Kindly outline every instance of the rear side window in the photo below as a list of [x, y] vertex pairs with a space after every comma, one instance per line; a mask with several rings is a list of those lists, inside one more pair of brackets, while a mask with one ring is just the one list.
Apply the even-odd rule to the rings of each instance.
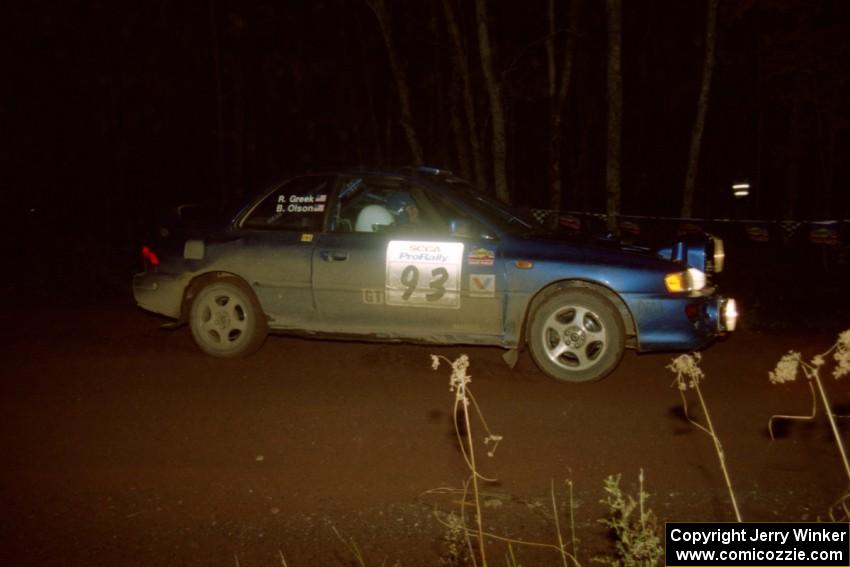
[[257, 229], [286, 230], [309, 232], [321, 232], [334, 177], [330, 176], [304, 176], [287, 181], [268, 195], [248, 213], [242, 223], [242, 228]]

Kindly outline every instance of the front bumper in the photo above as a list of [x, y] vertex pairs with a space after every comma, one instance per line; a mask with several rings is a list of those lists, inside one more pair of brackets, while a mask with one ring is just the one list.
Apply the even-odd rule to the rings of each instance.
[[181, 314], [181, 308], [184, 291], [190, 279], [184, 275], [179, 275], [145, 272], [134, 275], [133, 280], [133, 293], [136, 303], [143, 309], [177, 319]]
[[672, 297], [668, 295], [646, 295], [626, 297], [626, 302], [633, 316], [637, 332], [637, 347], [639, 351], [682, 350], [699, 349], [721, 335], [734, 331], [738, 321], [737, 305], [734, 299], [721, 296], [711, 293], [695, 293], [680, 297]]

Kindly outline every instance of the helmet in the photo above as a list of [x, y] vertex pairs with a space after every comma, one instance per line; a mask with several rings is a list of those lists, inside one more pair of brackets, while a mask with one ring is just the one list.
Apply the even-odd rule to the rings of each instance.
[[393, 224], [394, 218], [384, 206], [378, 205], [368, 205], [359, 212], [355, 225], [355, 232], [377, 232], [380, 226], [388, 226]]

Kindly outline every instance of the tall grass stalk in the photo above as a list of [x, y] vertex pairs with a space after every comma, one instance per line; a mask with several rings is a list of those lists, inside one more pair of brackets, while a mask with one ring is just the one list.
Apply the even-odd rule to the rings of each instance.
[[[696, 352], [692, 354], [684, 354], [677, 357], [666, 367], [676, 375], [673, 385], [676, 385], [682, 399], [685, 415], [691, 424], [711, 437], [728, 491], [737, 522], [743, 522], [729, 473], [721, 441], [715, 431], [708, 408], [700, 388], [700, 383], [705, 377], [703, 371], [698, 367], [702, 356]], [[689, 389], [695, 390], [707, 425], [702, 425], [691, 417], [686, 394]]]
[[[575, 555], [562, 549], [557, 545], [546, 543], [514, 539], [501, 536], [484, 530], [484, 537], [489, 540], [501, 542], [506, 544], [550, 550], [566, 556], [575, 566], [580, 567], [580, 563]], [[463, 489], [448, 487], [442, 487], [433, 489], [426, 491], [426, 494], [455, 494], [460, 492], [462, 497], [461, 506], [465, 502], [468, 494], [468, 483], [465, 483]], [[451, 520], [447, 521], [443, 519], [437, 514], [435, 514], [438, 522], [448, 530], [452, 530], [454, 525]], [[462, 527], [471, 535], [477, 536], [477, 531]], [[574, 525], [571, 525], [572, 532], [574, 535]], [[573, 546], [574, 550], [576, 546], [574, 542]], [[575, 541], [575, 537], [573, 534], [573, 541]], [[460, 512], [463, 513], [463, 507]]]
[[[551, 497], [558, 541], [558, 545], [525, 541], [499, 536], [485, 531], [483, 521], [479, 481], [492, 482], [497, 480], [482, 475], [478, 472], [471, 417], [477, 417], [487, 434], [482, 443], [488, 446], [487, 457], [493, 457], [502, 436], [494, 434], [490, 429], [476, 400], [469, 386], [472, 378], [466, 373], [469, 366], [468, 356], [464, 354], [452, 361], [445, 357], [431, 354], [432, 369], [437, 370], [444, 360], [452, 369], [450, 381], [450, 391], [455, 393], [453, 410], [455, 431], [464, 460], [470, 472], [470, 476], [463, 486], [460, 516], [460, 523], [466, 537], [469, 550], [469, 558], [473, 565], [478, 565], [470, 536], [476, 537], [478, 556], [483, 567], [487, 567], [486, 539], [506, 543], [509, 547], [509, 555], [505, 557], [509, 565], [517, 565], [512, 546], [519, 545], [555, 550], [561, 555], [564, 566], [568, 567], [568, 560], [578, 567], [579, 563], [574, 554], [567, 552], [560, 529], [560, 524], [553, 484]], [[473, 504], [476, 514], [474, 530], [467, 527], [465, 513], [471, 484]], [[570, 481], [570, 515], [573, 551], [576, 545], [575, 530], [573, 519], [572, 483]], [[459, 527], [452, 521], [439, 520], [451, 533]], [[461, 432], [457, 416], [461, 416], [464, 424], [465, 434]], [[445, 491], [443, 489], [428, 491], [433, 493]], [[454, 492], [454, 489], [445, 489]]]
[[[502, 437], [491, 432], [474, 396], [468, 388], [471, 378], [467, 373], [469, 362], [467, 355], [463, 354], [454, 361], [442, 356], [431, 355], [432, 363], [432, 369], [438, 369], [441, 361], [445, 361], [451, 366], [450, 391], [455, 393], [453, 410], [455, 430], [460, 449], [470, 473], [477, 535], [477, 548], [483, 567], [487, 565], [485, 536], [480, 498], [479, 480], [493, 482], [496, 480], [482, 476], [478, 471], [476, 460], [474, 437], [469, 409], [471, 404], [487, 435], [484, 440], [485, 444], [493, 443], [492, 447], [487, 454], [492, 457]], [[458, 422], [458, 415], [462, 416], [465, 432], [465, 439]], [[461, 506], [465, 506], [466, 498]]]
[[838, 449], [846, 476], [850, 485], [850, 464], [844, 444], [836, 423], [836, 417], [844, 417], [834, 413], [820, 374], [821, 369], [825, 366], [827, 358], [831, 353], [835, 363], [832, 375], [836, 380], [850, 373], [850, 329], [839, 334], [838, 338], [832, 346], [822, 353], [816, 355], [808, 362], [804, 361], [799, 352], [791, 350], [779, 360], [774, 370], [769, 373], [770, 383], [779, 384], [795, 381], [801, 369], [807, 381], [812, 401], [812, 410], [810, 415], [789, 415], [779, 414], [770, 417], [768, 424], [769, 432], [773, 440], [773, 422], [777, 419], [800, 420], [813, 420], [817, 413], [817, 401], [819, 397], [830, 425], [836, 445]]
[[[576, 567], [580, 567], [577, 560], [578, 552], [577, 540], [575, 530], [575, 519], [574, 515], [575, 511], [575, 506], [572, 477], [566, 481], [568, 486], [568, 496], [570, 516], [571, 553], [571, 558]], [[569, 474], [573, 474], [571, 470]]]
[[[560, 554], [562, 561], [564, 567], [569, 567], [568, 560], [568, 556], [566, 550], [565, 545], [560, 526], [558, 506], [555, 498], [554, 479], [550, 479], [550, 494], [554, 521], [556, 534], [561, 552]], [[570, 504], [571, 520], [572, 518], [572, 498]], [[574, 531], [573, 527], [573, 541], [572, 539], [573, 547], [575, 544]]]
[[340, 533], [334, 525], [330, 527], [338, 539], [345, 545], [356, 560], [356, 564], [360, 567], [366, 567], [365, 559], [362, 553], [353, 538], [345, 539]]
[[559, 548], [561, 549], [561, 556], [564, 567], [568, 567], [567, 559], [564, 553], [565, 547], [560, 527], [559, 518], [559, 514], [555, 497], [554, 484], [554, 479], [550, 479], [550, 493], [553, 515], [555, 526], [555, 530], [558, 541]]

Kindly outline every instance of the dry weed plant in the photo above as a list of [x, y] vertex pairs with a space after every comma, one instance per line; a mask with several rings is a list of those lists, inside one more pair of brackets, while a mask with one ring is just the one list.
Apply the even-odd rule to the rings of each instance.
[[[800, 352], [791, 350], [779, 360], [774, 370], [768, 373], [771, 384], [781, 384], [795, 381], [801, 369], [807, 383], [812, 403], [811, 413], [807, 415], [791, 415], [779, 414], [771, 416], [768, 422], [768, 427], [771, 439], [774, 439], [773, 424], [776, 419], [812, 421], [816, 418], [819, 398], [829, 423], [847, 476], [850, 484], [850, 466], [844, 444], [837, 426], [836, 418], [846, 417], [834, 413], [820, 374], [821, 369], [826, 365], [827, 358], [831, 354], [835, 364], [831, 375], [837, 380], [850, 373], [850, 328], [840, 333], [835, 343], [824, 352], [816, 355], [808, 363], [803, 359]], [[835, 521], [850, 521], [850, 510], [847, 505], [850, 500], [850, 492], [846, 492], [829, 511], [830, 517]]]
[[516, 557], [514, 553], [512, 545], [508, 543], [508, 553], [505, 557], [505, 563], [507, 567], [521, 567], [521, 566]]
[[650, 567], [657, 564], [663, 553], [658, 532], [658, 524], [655, 514], [647, 505], [649, 495], [644, 489], [644, 474], [642, 468], [639, 474], [638, 500], [624, 492], [620, 485], [621, 475], [610, 475], [604, 482], [603, 486], [606, 496], [601, 502], [610, 510], [610, 517], [599, 521], [612, 530], [616, 540], [616, 555], [595, 557], [593, 561], [607, 564], [613, 567]]
[[443, 559], [443, 562], [451, 567], [459, 567], [467, 564], [470, 560], [470, 556], [465, 526], [463, 520], [453, 512], [450, 512], [445, 521], [446, 529], [447, 557]]
[[[475, 450], [472, 414], [484, 428], [486, 434], [482, 443], [488, 447], [487, 455], [492, 458], [502, 437], [491, 431], [469, 386], [471, 378], [467, 372], [469, 361], [467, 354], [463, 354], [453, 361], [443, 356], [431, 354], [432, 370], [438, 370], [442, 362], [446, 362], [452, 369], [449, 390], [455, 394], [453, 409], [455, 431], [462, 454], [470, 474], [463, 486], [459, 515], [450, 514], [446, 521], [437, 515], [438, 521], [448, 530], [449, 554], [448, 562], [467, 560], [473, 565], [487, 567], [486, 540], [499, 541], [508, 545], [507, 565], [518, 565], [513, 549], [513, 545], [544, 548], [558, 551], [564, 567], [580, 566], [574, 554], [567, 551], [561, 534], [553, 484], [551, 497], [558, 541], [558, 545], [517, 540], [496, 535], [485, 531], [482, 514], [480, 481], [495, 483], [496, 479], [487, 478], [479, 473]], [[475, 510], [475, 528], [468, 527], [465, 512], [468, 506]], [[459, 543], [459, 533], [463, 536], [466, 546], [463, 552]], [[453, 489], [437, 489], [429, 492], [457, 492]], [[573, 552], [575, 550], [574, 523], [572, 529]], [[571, 499], [571, 524], [573, 504]], [[572, 496], [572, 486], [570, 482], [570, 496]], [[465, 431], [461, 431], [461, 422]]]
[[[696, 352], [692, 354], [684, 354], [674, 358], [667, 368], [676, 375], [673, 383], [679, 391], [683, 404], [685, 416], [691, 424], [711, 437], [713, 441], [715, 449], [729, 494], [737, 522], [743, 521], [740, 513], [735, 494], [728, 471], [724, 451], [720, 440], [715, 431], [708, 408], [700, 388], [700, 383], [706, 377], [699, 366], [701, 355]], [[702, 425], [691, 417], [686, 393], [690, 390], [696, 393], [706, 424]]]
[[345, 539], [335, 526], [330, 526], [336, 536], [348, 549], [354, 558], [358, 567], [366, 567], [365, 559], [362, 553], [353, 538]]

